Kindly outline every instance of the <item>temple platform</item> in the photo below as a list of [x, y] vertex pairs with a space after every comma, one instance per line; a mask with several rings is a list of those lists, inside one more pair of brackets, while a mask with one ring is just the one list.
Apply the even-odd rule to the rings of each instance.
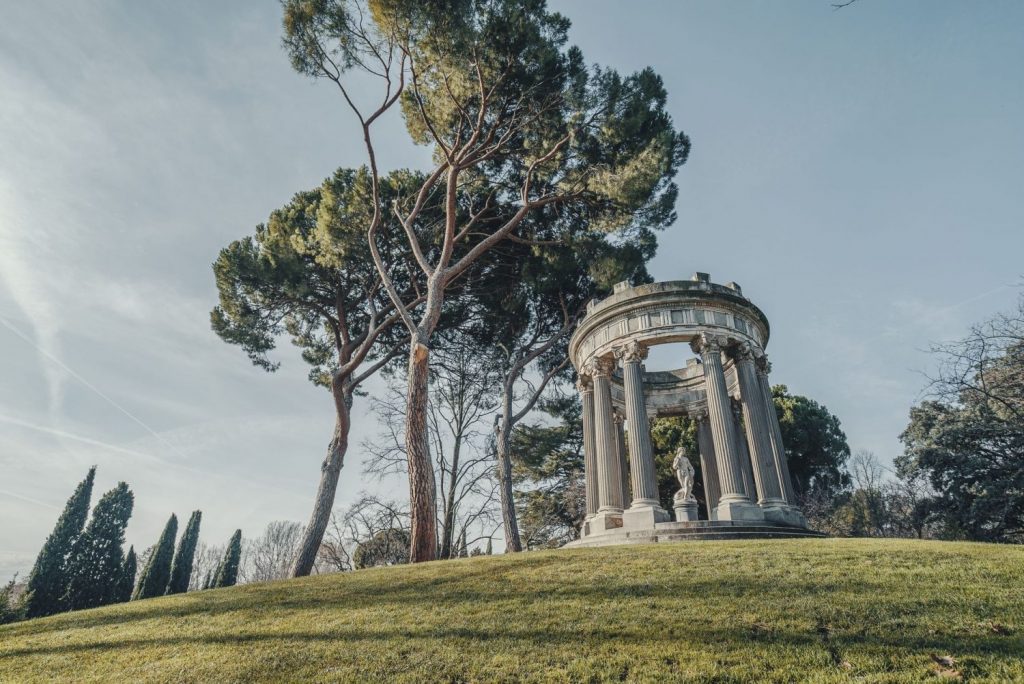
[[744, 539], [821, 538], [828, 536], [823, 533], [804, 528], [781, 525], [769, 522], [739, 521], [712, 521], [703, 520], [697, 521], [656, 523], [654, 529], [638, 530], [624, 530], [620, 528], [590, 535], [584, 538], [566, 544], [561, 548], [580, 548], [630, 544], [655, 543], [685, 541], [735, 540]]

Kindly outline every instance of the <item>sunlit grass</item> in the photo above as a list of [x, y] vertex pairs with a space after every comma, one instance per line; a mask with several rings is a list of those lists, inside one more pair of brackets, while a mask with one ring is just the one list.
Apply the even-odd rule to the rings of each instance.
[[885, 540], [805, 540], [679, 543], [522, 554], [373, 570], [187, 594], [70, 614], [0, 628], [0, 681], [175, 681], [792, 681], [914, 681], [937, 676], [984, 681], [1024, 681], [1024, 549], [1010, 546]]

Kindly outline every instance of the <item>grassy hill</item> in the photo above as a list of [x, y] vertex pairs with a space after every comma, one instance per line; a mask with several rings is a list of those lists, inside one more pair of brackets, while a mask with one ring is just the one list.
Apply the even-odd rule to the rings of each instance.
[[224, 589], [143, 601], [0, 627], [0, 681], [488, 681], [917, 681], [931, 677], [986, 681], [1024, 681], [1024, 548], [964, 543], [811, 539], [797, 540], [684, 543], [534, 553], [364, 571]]

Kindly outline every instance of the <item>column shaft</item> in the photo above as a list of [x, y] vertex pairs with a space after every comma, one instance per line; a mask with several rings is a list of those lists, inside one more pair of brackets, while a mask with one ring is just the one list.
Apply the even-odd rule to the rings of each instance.
[[741, 403], [747, 435], [747, 440], [754, 469], [754, 477], [757, 488], [758, 503], [772, 505], [784, 503], [780, 486], [781, 478], [776, 470], [775, 457], [772, 449], [769, 423], [764, 404], [764, 398], [757, 376], [750, 348], [742, 348], [736, 355], [736, 365], [741, 396]]
[[655, 468], [642, 382], [641, 360], [637, 357], [623, 356], [623, 369], [626, 416], [629, 427], [629, 450], [633, 496], [632, 507], [654, 507], [659, 505]]
[[698, 417], [697, 437], [701, 461], [702, 474], [708, 517], [709, 521], [714, 518], [713, 512], [721, 495], [721, 490], [719, 482], [719, 477], [710, 425], [707, 414]]
[[616, 444], [619, 463], [619, 479], [622, 486], [622, 502], [624, 509], [630, 506], [632, 499], [628, 477], [628, 473], [626, 447], [624, 429], [624, 417], [617, 412], [614, 417], [616, 434]]
[[732, 413], [721, 360], [721, 347], [713, 342], [699, 341], [698, 346], [703, 365], [709, 417], [719, 475], [721, 490], [720, 503], [750, 503], [744, 491], [741, 471], [739, 466], [737, 444]]
[[744, 486], [744, 491], [752, 502], [757, 500], [757, 490], [753, 475], [754, 469], [752, 462], [747, 438], [743, 423], [742, 411], [738, 401], [732, 401], [733, 421], [736, 437], [736, 441], [738, 452], [738, 458]]
[[610, 376], [613, 367], [611, 361], [599, 359], [593, 375], [594, 393], [595, 439], [597, 463], [598, 497], [598, 513], [622, 513], [622, 487], [619, 481], [619, 466], [617, 454], [615, 428], [613, 417], [610, 389]]
[[787, 503], [791, 505], [796, 505], [796, 498], [789, 469], [776, 408], [772, 397], [768, 374], [767, 361], [762, 359], [763, 363], [757, 365], [757, 373], [762, 396], [769, 424], [772, 450], [777, 471], [780, 477], [782, 492]]
[[584, 467], [586, 499], [586, 518], [588, 519], [596, 513], [598, 508], [597, 461], [595, 441], [594, 400], [593, 385], [589, 377], [582, 376], [577, 386], [581, 395], [582, 408]]

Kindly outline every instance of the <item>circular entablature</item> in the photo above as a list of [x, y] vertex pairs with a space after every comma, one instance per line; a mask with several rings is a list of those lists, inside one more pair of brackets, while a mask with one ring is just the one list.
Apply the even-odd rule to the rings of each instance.
[[609, 358], [615, 349], [631, 342], [637, 342], [646, 347], [669, 343], [688, 342], [701, 335], [710, 335], [727, 339], [734, 343], [746, 342], [763, 350], [767, 343], [770, 331], [767, 318], [750, 300], [743, 296], [740, 287], [734, 283], [724, 285], [712, 284], [706, 274], [698, 273], [690, 281], [673, 281], [635, 286], [620, 284], [611, 296], [592, 304], [571, 339], [569, 346], [570, 357], [578, 371], [590, 358]]

